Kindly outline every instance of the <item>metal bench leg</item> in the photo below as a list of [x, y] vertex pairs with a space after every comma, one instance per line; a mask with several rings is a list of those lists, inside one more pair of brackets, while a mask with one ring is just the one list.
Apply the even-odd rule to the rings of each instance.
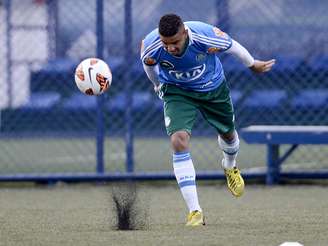
[[277, 184], [279, 181], [280, 172], [279, 157], [279, 145], [274, 144], [272, 145], [268, 145], [267, 158], [267, 167], [266, 184], [269, 185]]

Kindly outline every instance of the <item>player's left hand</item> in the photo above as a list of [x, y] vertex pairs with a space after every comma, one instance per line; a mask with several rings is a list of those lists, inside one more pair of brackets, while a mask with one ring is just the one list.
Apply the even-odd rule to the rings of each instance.
[[272, 59], [268, 61], [255, 60], [253, 66], [249, 67], [253, 72], [257, 73], [261, 73], [270, 71], [272, 67], [275, 63], [276, 60], [274, 59]]

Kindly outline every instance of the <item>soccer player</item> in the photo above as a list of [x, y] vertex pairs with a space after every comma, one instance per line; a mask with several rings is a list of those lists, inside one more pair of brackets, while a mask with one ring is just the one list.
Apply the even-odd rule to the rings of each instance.
[[224, 157], [221, 164], [225, 173], [228, 187], [232, 194], [237, 197], [241, 196], [244, 191], [244, 181], [236, 164], [236, 158], [239, 148], [239, 139], [234, 124], [234, 112], [224, 72], [218, 56], [219, 52], [225, 52], [236, 56], [243, 64], [254, 72], [260, 73], [269, 71], [275, 63], [274, 59], [266, 61], [255, 60], [244, 47], [217, 27], [198, 21], [183, 22], [181, 18], [174, 14], [166, 14], [160, 18], [158, 28], [149, 33], [142, 42], [141, 53], [141, 58], [145, 72], [154, 85], [154, 90], [164, 102], [164, 117], [167, 133], [170, 137], [173, 154], [173, 169], [183, 197], [189, 209], [186, 226], [192, 226], [205, 225], [204, 215], [199, 204], [195, 181], [196, 175], [189, 148], [189, 143], [193, 125], [198, 109], [206, 121], [218, 131], [218, 144], [223, 153]]

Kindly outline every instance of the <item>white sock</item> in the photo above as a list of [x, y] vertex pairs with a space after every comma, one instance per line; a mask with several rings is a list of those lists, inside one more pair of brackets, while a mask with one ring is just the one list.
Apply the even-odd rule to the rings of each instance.
[[239, 140], [237, 132], [235, 132], [235, 138], [230, 142], [228, 142], [224, 141], [219, 135], [218, 140], [219, 146], [223, 152], [224, 160], [223, 158], [222, 164], [224, 168], [226, 168], [230, 169], [236, 166], [236, 159], [239, 149]]
[[202, 211], [199, 204], [196, 186], [195, 177], [196, 179], [195, 171], [191, 157], [189, 152], [178, 152], [173, 154], [173, 166], [175, 175], [183, 197], [187, 205], [190, 212], [195, 210]]

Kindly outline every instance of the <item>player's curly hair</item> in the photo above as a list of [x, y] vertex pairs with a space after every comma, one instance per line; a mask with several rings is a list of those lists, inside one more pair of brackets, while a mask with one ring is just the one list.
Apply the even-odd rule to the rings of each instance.
[[169, 37], [173, 36], [178, 32], [180, 28], [183, 24], [181, 17], [175, 14], [167, 14], [162, 16], [159, 22], [159, 28], [158, 26], [159, 32], [160, 34], [165, 37]]

